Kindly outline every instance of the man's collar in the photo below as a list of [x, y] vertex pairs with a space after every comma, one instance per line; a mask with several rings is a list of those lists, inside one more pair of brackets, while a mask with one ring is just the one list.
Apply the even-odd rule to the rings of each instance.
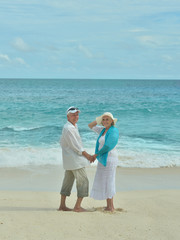
[[77, 124], [73, 125], [70, 121], [67, 121], [68, 124], [76, 128], [77, 128]]

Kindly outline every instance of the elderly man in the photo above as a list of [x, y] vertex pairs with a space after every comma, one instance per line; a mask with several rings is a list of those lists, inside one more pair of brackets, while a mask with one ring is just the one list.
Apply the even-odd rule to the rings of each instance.
[[74, 181], [76, 178], [77, 196], [77, 200], [73, 210], [77, 212], [87, 211], [81, 207], [81, 203], [84, 197], [88, 197], [89, 184], [85, 168], [89, 163], [88, 161], [93, 162], [93, 157], [86, 152], [83, 148], [81, 138], [79, 134], [78, 128], [76, 123], [78, 122], [80, 110], [75, 107], [70, 107], [67, 111], [67, 122], [64, 126], [61, 137], [60, 142], [62, 149], [63, 166], [65, 170], [65, 174], [61, 190], [61, 197], [59, 210], [66, 211], [72, 211], [66, 205], [66, 196], [70, 196]]

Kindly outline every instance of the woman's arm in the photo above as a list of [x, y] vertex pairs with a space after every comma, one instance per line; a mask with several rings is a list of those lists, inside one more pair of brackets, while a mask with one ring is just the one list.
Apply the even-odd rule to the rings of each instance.
[[97, 125], [97, 124], [96, 120], [88, 124], [88, 127], [92, 129], [93, 127]]

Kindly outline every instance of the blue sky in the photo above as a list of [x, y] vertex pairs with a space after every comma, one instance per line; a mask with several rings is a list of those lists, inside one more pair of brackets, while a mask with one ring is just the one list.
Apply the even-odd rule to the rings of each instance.
[[180, 79], [180, 0], [91, 0], [0, 0], [0, 78], [89, 78], [138, 79]]

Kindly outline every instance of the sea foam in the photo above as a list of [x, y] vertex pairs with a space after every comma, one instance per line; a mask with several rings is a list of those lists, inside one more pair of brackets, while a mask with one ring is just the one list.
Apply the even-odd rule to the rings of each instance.
[[[6, 147], [0, 148], [0, 157], [1, 155], [0, 163], [0, 167], [15, 167], [30, 166], [53, 165], [62, 165], [62, 151], [60, 147], [53, 146], [51, 147], [44, 147], [46, 148], [40, 147], [14, 147], [8, 148]], [[180, 167], [179, 157], [175, 155], [171, 154], [167, 155], [167, 154], [152, 152], [143, 151], [139, 152], [131, 150], [116, 149], [118, 150], [118, 166], [130, 168], [131, 167], [148, 168], [171, 167]], [[93, 148], [87, 148], [86, 151], [91, 154], [95, 153]], [[93, 165], [97, 165], [97, 159]]]

